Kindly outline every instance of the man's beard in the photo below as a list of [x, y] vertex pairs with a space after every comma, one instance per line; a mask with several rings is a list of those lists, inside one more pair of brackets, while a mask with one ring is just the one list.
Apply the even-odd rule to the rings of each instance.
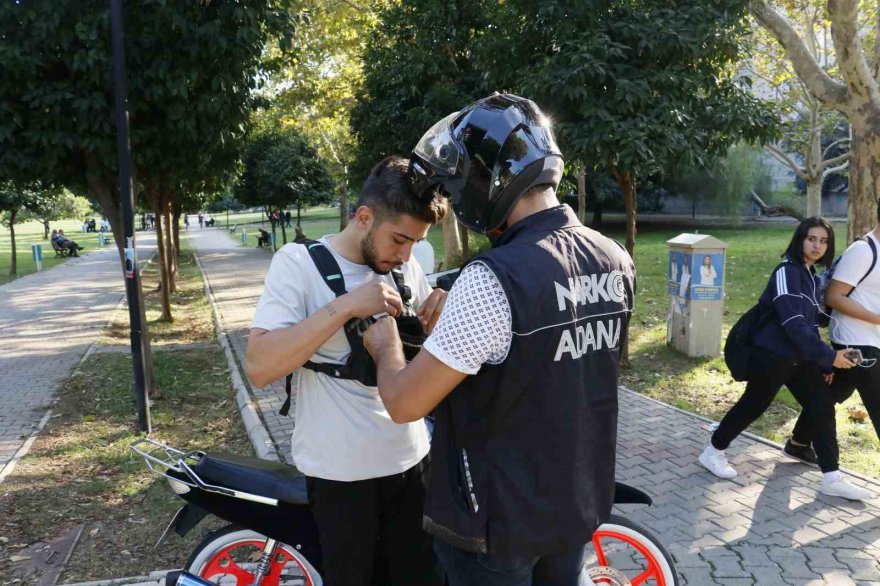
[[396, 265], [387, 269], [381, 269], [379, 265], [378, 253], [375, 247], [373, 236], [373, 229], [371, 229], [364, 238], [361, 243], [361, 253], [364, 259], [364, 263], [368, 266], [376, 273], [382, 275], [386, 275], [399, 265]]

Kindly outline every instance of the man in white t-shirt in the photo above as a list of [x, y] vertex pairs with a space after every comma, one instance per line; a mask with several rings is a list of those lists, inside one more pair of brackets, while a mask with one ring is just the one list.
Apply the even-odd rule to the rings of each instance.
[[320, 239], [340, 267], [346, 293], [337, 298], [324, 280], [305, 245], [290, 243], [275, 254], [255, 314], [247, 351], [247, 374], [254, 384], [262, 387], [296, 370], [296, 420], [292, 440], [292, 455], [297, 468], [307, 476], [310, 505], [317, 522], [324, 561], [324, 585], [329, 586], [370, 585], [377, 541], [380, 537], [395, 586], [442, 584], [442, 573], [433, 555], [430, 538], [421, 528], [429, 436], [423, 420], [402, 425], [392, 422], [375, 387], [302, 367], [308, 362], [344, 365], [353, 350], [342, 327], [350, 320], [384, 314], [399, 315], [404, 305], [390, 271], [399, 268], [412, 295], [412, 303], [426, 332], [430, 332], [440, 315], [447, 294], [441, 290], [432, 291], [418, 262], [409, 262], [413, 245], [425, 237], [429, 228], [444, 218], [447, 203], [441, 198], [416, 199], [407, 176], [409, 159], [390, 157], [377, 164], [364, 185], [354, 217], [342, 233]]
[[[868, 240], [872, 241], [875, 250], [880, 251], [880, 224], [863, 239], [857, 240], [848, 247], [837, 264], [825, 300], [826, 305], [833, 309], [829, 326], [829, 335], [835, 349], [859, 348], [865, 361], [858, 367], [845, 370], [835, 369], [831, 386], [835, 402], [841, 403], [850, 397], [857, 388], [877, 433], [880, 438], [880, 366], [876, 363], [880, 355], [880, 268]], [[793, 437], [813, 437], [807, 419], [802, 413], [795, 426]]]

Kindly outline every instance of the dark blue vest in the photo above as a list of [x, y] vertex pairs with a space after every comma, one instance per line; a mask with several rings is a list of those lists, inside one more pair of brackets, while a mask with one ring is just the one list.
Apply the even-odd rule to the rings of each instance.
[[634, 265], [625, 250], [617, 243], [581, 225], [569, 207], [559, 206], [529, 216], [509, 228], [494, 244], [492, 249], [474, 259], [489, 265], [500, 281], [510, 302], [514, 335], [507, 359], [500, 365], [485, 364], [477, 375], [469, 377], [438, 406], [431, 453], [433, 473], [425, 505], [424, 529], [461, 549], [478, 552], [547, 555], [590, 541], [594, 529], [608, 518], [613, 501], [617, 415], [617, 390], [619, 347], [626, 330], [634, 292]]

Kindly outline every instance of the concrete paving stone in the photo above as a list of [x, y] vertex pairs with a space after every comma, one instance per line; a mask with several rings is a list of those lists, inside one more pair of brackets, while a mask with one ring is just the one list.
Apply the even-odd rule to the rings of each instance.
[[847, 565], [839, 561], [834, 555], [834, 551], [825, 547], [819, 546], [806, 546], [800, 548], [800, 551], [806, 555], [808, 564], [812, 567], [820, 568], [839, 569], [848, 569]]
[[785, 580], [792, 579], [806, 580], [807, 579], [818, 579], [820, 575], [810, 570], [805, 562], [796, 558], [790, 557], [780, 557], [775, 559], [776, 563], [783, 569], [782, 576]]
[[778, 567], [776, 563], [768, 557], [766, 547], [754, 546], [749, 543], [741, 543], [732, 548], [740, 558], [742, 567], [749, 569], [756, 567]]
[[686, 579], [687, 586], [717, 586], [719, 583], [715, 577], [711, 573], [711, 569], [707, 567], [703, 568], [691, 568], [686, 571], [688, 572], [682, 574]]
[[735, 578], [752, 579], [752, 574], [743, 568], [738, 557], [735, 556], [731, 557], [724, 557], [714, 558], [709, 561], [713, 568], [712, 575], [717, 578]]
[[814, 580], [808, 580], [804, 582], [804, 586], [852, 586], [857, 583], [845, 572], [832, 568], [825, 568], [816, 571], [820, 574], [821, 578]]
[[[681, 569], [686, 568], [705, 568], [707, 563], [703, 558], [700, 552], [692, 550], [688, 548], [680, 547], [667, 547], [675, 562], [677, 568]], [[710, 550], [704, 550], [705, 553]]]
[[751, 566], [748, 569], [752, 575], [754, 580], [753, 584], [763, 586], [774, 586], [786, 584], [782, 577], [782, 569], [778, 567], [762, 566]]

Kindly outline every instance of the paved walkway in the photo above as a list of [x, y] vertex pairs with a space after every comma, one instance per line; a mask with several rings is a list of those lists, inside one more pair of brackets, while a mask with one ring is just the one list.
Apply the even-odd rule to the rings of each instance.
[[[103, 328], [125, 293], [120, 261], [115, 247], [92, 251], [47, 270], [22, 277], [0, 287], [0, 474], [35, 429], [47, 411], [57, 390]], [[142, 263], [153, 254], [155, 237], [151, 234], [138, 235], [139, 257]]]
[[[618, 478], [646, 490], [656, 499], [652, 508], [628, 506], [621, 512], [651, 528], [674, 554], [684, 585], [831, 585], [880, 585], [880, 497], [861, 504], [819, 495], [816, 490], [821, 477], [818, 471], [783, 459], [777, 446], [741, 437], [728, 452], [741, 475], [734, 481], [720, 481], [696, 464], [697, 455], [709, 439], [704, 420], [622, 389], [619, 434]], [[267, 251], [243, 248], [224, 230], [190, 231], [217, 303], [223, 328], [227, 332], [239, 362], [243, 363], [248, 329], [271, 257]], [[289, 462], [289, 439], [293, 419], [276, 416], [283, 397], [283, 385], [277, 383], [268, 389], [251, 389], [273, 440]], [[861, 483], [880, 495], [880, 482], [856, 480]]]

